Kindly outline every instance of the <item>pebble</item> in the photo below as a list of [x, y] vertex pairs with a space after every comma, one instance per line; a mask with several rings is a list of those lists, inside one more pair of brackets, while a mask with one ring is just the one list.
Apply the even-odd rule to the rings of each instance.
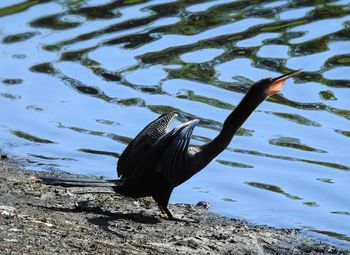
[[0, 205], [0, 211], [7, 211], [12, 212], [12, 213], [16, 211], [16, 208], [9, 206]]
[[51, 192], [47, 192], [43, 194], [40, 198], [41, 200], [54, 199], [55, 197], [55, 193]]
[[23, 231], [17, 228], [12, 228], [7, 231], [15, 232], [18, 232]]
[[3, 240], [7, 242], [18, 242], [18, 240], [16, 239], [8, 239], [4, 238]]
[[8, 206], [0, 206], [0, 210], [1, 216], [8, 217], [13, 217], [15, 214], [16, 209], [14, 207]]
[[205, 201], [199, 201], [196, 205], [196, 207], [199, 207], [205, 209], [209, 209], [211, 205], [209, 205], [211, 204]]
[[13, 215], [13, 214], [7, 211], [2, 211], [1, 214], [2, 216], [9, 217]]

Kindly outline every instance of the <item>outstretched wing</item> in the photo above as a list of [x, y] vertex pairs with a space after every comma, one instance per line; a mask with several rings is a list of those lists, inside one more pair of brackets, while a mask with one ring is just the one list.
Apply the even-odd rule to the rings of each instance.
[[137, 177], [141, 175], [146, 168], [147, 160], [149, 161], [148, 156], [154, 143], [161, 137], [167, 133], [169, 127], [173, 120], [178, 114], [174, 112], [170, 112], [162, 115], [152, 122], [145, 127], [129, 144], [123, 152], [119, 158], [117, 165], [117, 173], [119, 177], [128, 178], [132, 179]]
[[154, 161], [157, 162], [156, 169], [159, 173], [165, 177], [172, 185], [176, 186], [180, 184], [188, 179], [193, 175], [191, 170], [189, 167], [189, 152], [188, 152], [190, 140], [194, 128], [200, 121], [196, 119], [185, 123], [179, 126], [163, 136], [155, 143], [152, 149], [153, 157]]

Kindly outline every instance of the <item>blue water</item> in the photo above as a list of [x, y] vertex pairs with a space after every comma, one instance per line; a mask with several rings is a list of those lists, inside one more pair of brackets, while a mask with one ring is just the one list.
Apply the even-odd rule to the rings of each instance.
[[210, 201], [213, 211], [227, 216], [243, 218], [255, 223], [281, 227], [297, 227], [303, 229], [305, 234], [333, 244], [350, 247], [350, 102], [350, 1], [220, 1], [54, 1], [4, 1], [0, 1], [0, 124], [1, 150], [23, 160], [29, 168], [48, 171], [53, 170], [113, 178], [118, 157], [128, 143], [144, 126], [162, 113], [174, 110], [181, 113], [175, 124], [194, 118], [202, 120], [193, 135], [193, 143], [198, 144], [208, 141], [217, 135], [226, 117], [237, 105], [251, 84], [259, 79], [303, 68], [303, 73], [287, 81], [281, 93], [272, 97], [261, 105], [242, 127], [227, 149], [222, 153], [204, 170], [174, 191], [170, 201], [195, 203], [201, 200]]

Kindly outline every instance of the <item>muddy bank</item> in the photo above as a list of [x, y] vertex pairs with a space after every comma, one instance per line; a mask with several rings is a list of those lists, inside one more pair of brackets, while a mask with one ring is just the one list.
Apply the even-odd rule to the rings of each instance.
[[350, 252], [331, 246], [310, 240], [300, 235], [297, 230], [289, 229], [278, 229], [261, 226], [255, 226], [239, 220], [225, 218], [208, 212], [205, 206], [197, 206], [185, 204], [170, 205], [170, 209], [178, 216], [182, 216], [194, 222], [176, 222], [164, 220], [159, 217], [159, 210], [151, 199], [132, 200], [113, 193], [101, 193], [101, 189], [95, 190], [89, 189], [92, 193], [84, 193], [86, 189], [78, 188], [70, 189], [59, 187], [46, 186], [30, 179], [36, 173], [19, 167], [6, 158], [1, 158], [0, 163], [0, 248], [1, 254], [350, 254]]

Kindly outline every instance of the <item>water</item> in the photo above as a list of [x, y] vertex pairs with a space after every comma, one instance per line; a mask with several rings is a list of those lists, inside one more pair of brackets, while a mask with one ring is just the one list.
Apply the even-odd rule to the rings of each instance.
[[256, 223], [282, 227], [300, 227], [311, 237], [350, 248], [350, 157], [350, 103], [350, 1], [190, 1], [141, 1], [137, 0], [111, 1], [2, 1], [0, 3], [0, 52], [2, 61], [0, 67], [0, 123], [1, 149], [24, 160], [29, 167], [39, 170], [59, 170], [76, 173], [109, 177], [115, 177], [116, 160], [127, 144], [144, 126], [162, 113], [173, 110], [181, 113], [176, 124], [194, 118], [202, 120], [193, 135], [193, 143], [200, 144], [208, 141], [217, 135], [225, 118], [238, 103], [253, 81], [303, 67], [303, 73], [287, 82], [281, 94], [275, 95], [261, 105], [244, 125], [226, 150], [203, 171], [175, 190], [170, 201], [195, 203], [201, 200], [210, 201], [213, 211], [229, 216], [240, 217]]

